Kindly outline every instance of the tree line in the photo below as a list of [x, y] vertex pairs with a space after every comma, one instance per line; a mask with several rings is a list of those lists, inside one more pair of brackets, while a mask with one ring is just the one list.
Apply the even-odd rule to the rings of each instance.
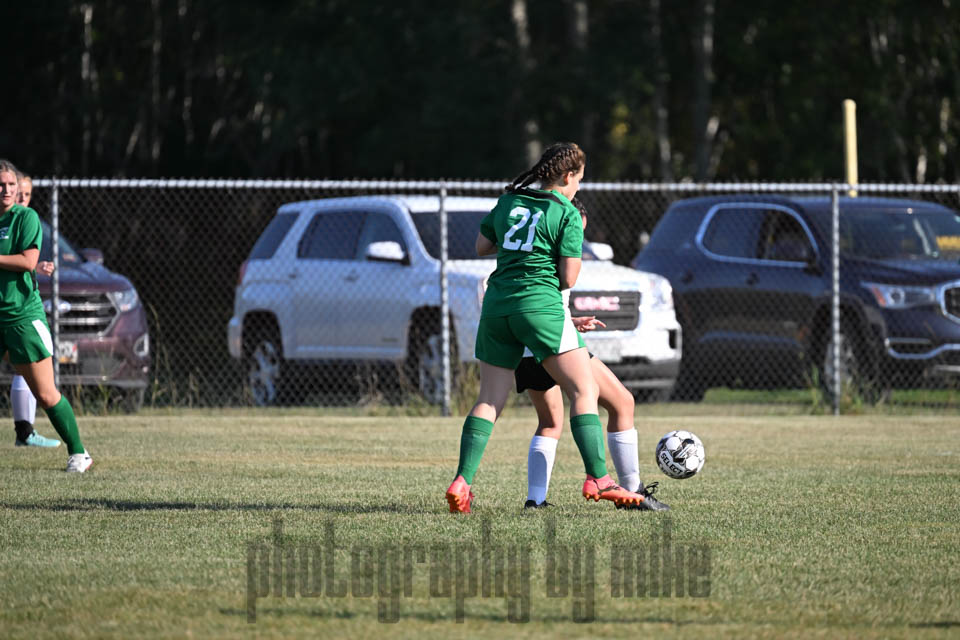
[[12, 71], [0, 135], [2, 153], [36, 176], [105, 177], [507, 178], [520, 172], [545, 144], [558, 139], [579, 141], [588, 152], [587, 180], [827, 180], [843, 178], [841, 102], [848, 97], [858, 102], [860, 179], [864, 181], [957, 182], [959, 14], [956, 0], [863, 0], [774, 3], [748, 0], [476, 0], [467, 2], [340, 0], [170, 0], [61, 2], [48, 0], [11, 7], [6, 39]]

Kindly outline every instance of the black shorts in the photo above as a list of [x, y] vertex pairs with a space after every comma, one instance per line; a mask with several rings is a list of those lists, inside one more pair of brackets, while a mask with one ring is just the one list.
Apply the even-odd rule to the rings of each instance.
[[[538, 363], [534, 357], [524, 357], [515, 371], [515, 378], [517, 394], [522, 393], [527, 390], [546, 391], [557, 385], [555, 381], [540, 363]], [[594, 358], [593, 353], [589, 357]]]

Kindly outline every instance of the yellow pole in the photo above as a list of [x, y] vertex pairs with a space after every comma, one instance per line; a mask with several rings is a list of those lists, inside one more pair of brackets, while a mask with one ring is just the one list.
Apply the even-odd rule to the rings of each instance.
[[[844, 126], [844, 133], [845, 143], [844, 147], [845, 165], [845, 175], [847, 184], [854, 185], [858, 185], [857, 157], [856, 122], [856, 103], [852, 100], [846, 98], [843, 102]], [[857, 193], [856, 189], [851, 189], [848, 194], [852, 197], [856, 197]]]

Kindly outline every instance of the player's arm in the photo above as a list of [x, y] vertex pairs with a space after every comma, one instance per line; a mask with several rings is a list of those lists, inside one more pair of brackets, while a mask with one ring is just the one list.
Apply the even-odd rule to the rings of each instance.
[[476, 245], [477, 256], [483, 256], [492, 255], [497, 252], [497, 245], [483, 234], [481, 231], [477, 236]]
[[582, 259], [578, 257], [567, 257], [563, 256], [559, 258], [558, 271], [561, 290], [572, 288], [576, 282], [582, 265]]
[[36, 268], [39, 257], [39, 250], [35, 247], [31, 247], [22, 252], [9, 255], [0, 255], [0, 269], [17, 272], [27, 272], [32, 271]]

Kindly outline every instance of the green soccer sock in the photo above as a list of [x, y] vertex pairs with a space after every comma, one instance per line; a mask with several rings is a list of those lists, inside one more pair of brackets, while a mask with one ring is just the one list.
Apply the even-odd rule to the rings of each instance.
[[493, 423], [488, 420], [473, 416], [467, 416], [464, 423], [461, 437], [459, 462], [457, 471], [457, 475], [462, 475], [467, 484], [472, 484], [474, 476], [477, 470], [484, 451], [493, 429]]
[[76, 418], [71, 405], [64, 395], [61, 394], [61, 398], [59, 402], [52, 407], [44, 409], [47, 415], [61, 439], [66, 443], [69, 455], [73, 455], [79, 453], [84, 453], [85, 449], [80, 438]]
[[586, 473], [595, 478], [600, 478], [607, 475], [603, 437], [603, 431], [598, 414], [582, 414], [571, 417], [571, 430], [576, 444], [579, 450], [585, 466]]

